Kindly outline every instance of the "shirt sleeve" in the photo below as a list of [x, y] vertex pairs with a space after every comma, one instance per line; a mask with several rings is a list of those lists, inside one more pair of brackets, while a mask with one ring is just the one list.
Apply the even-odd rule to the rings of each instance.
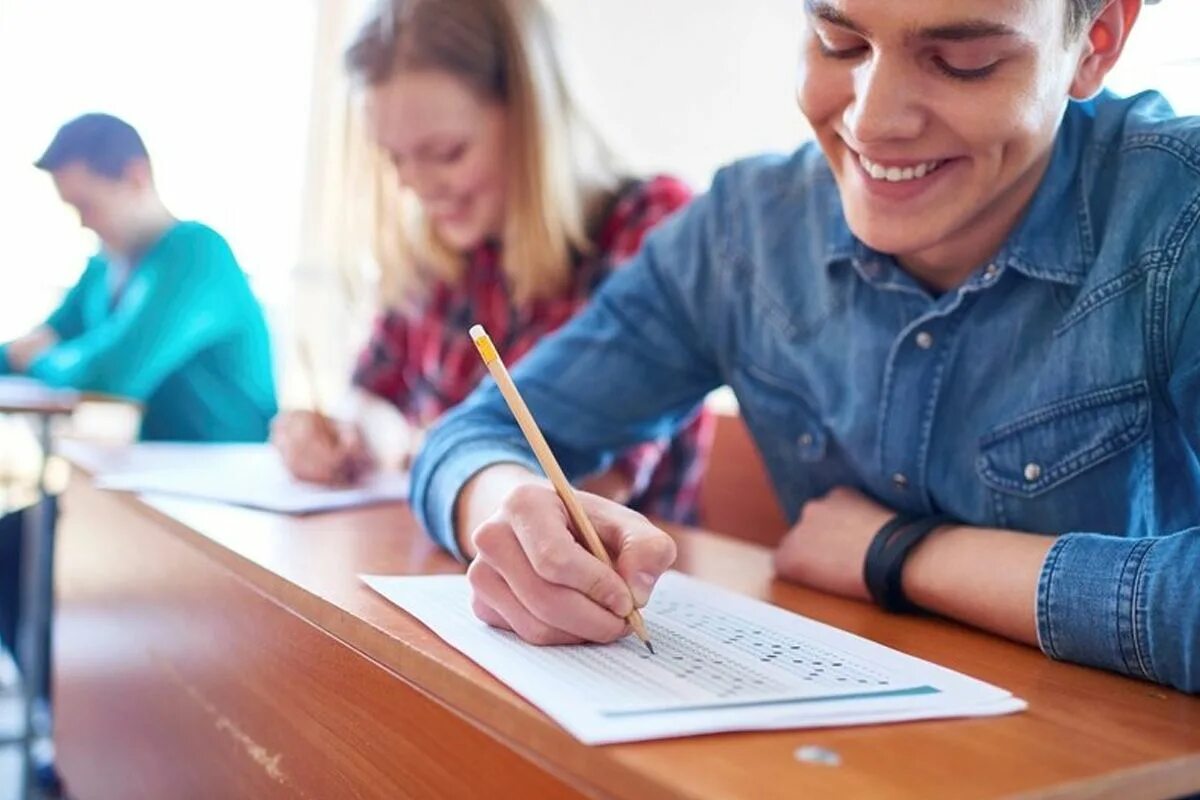
[[47, 318], [45, 325], [53, 330], [61, 341], [79, 337], [84, 331], [83, 302], [91, 284], [100, 277], [101, 266], [97, 259], [93, 257], [88, 263], [81, 278], [67, 293], [60, 304]]
[[[1040, 646], [1050, 657], [1094, 666], [1166, 684], [1186, 692], [1200, 693], [1200, 556], [1200, 526], [1160, 536], [1131, 538], [1080, 532], [1060, 536], [1047, 555], [1037, 589], [1037, 623]], [[1172, 362], [1167, 394], [1195, 454], [1200, 457], [1200, 302], [1194, 267], [1200, 263], [1200, 248], [1194, 234], [1191, 248], [1185, 248], [1173, 276], [1169, 306], [1184, 312], [1170, 323], [1174, 348], [1163, 357]]]
[[[94, 278], [95, 260], [91, 259], [88, 263], [81, 278], [65, 295], [57, 308], [49, 316], [43, 325], [54, 331], [60, 340], [72, 338], [79, 335], [83, 329], [83, 297], [86, 292], [85, 285]], [[0, 375], [8, 375], [14, 372], [7, 355], [8, 343], [0, 345]]]
[[193, 356], [223, 338], [236, 323], [236, 305], [230, 297], [232, 283], [240, 277], [240, 270], [226, 242], [214, 233], [165, 244], [170, 249], [149, 259], [133, 273], [114, 312], [100, 324], [56, 345], [31, 363], [27, 374], [53, 386], [68, 387], [145, 401], [163, 380]]
[[[695, 411], [707, 393], [723, 381], [716, 342], [720, 338], [716, 302], [726, 273], [721, 245], [719, 178], [712, 192], [653, 232], [630, 263], [607, 280], [584, 310], [554, 334], [542, 340], [513, 370], [513, 377], [565, 471], [573, 479], [605, 469], [620, 452], [638, 443], [669, 438]], [[536, 463], [494, 383], [489, 379], [435, 427], [413, 467], [412, 506], [428, 531], [444, 547], [459, 556], [453, 528], [453, 506], [463, 485], [480, 469], [503, 460], [522, 463], [537, 471]]]

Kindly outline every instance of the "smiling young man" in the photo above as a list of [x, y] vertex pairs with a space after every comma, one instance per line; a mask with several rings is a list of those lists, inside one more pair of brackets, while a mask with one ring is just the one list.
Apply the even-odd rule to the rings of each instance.
[[[826, 0], [808, 2], [799, 101], [818, 139], [788, 158], [755, 158], [719, 172], [710, 193], [651, 239], [636, 262], [601, 291], [590, 310], [532, 353], [513, 374], [566, 470], [577, 477], [601, 469], [622, 444], [668, 434], [715, 385], [731, 384], [794, 526], [779, 547], [775, 563], [783, 577], [897, 610], [919, 607], [1040, 647], [1049, 655], [1200, 692], [1200, 313], [1200, 120], [1176, 118], [1157, 94], [1121, 100], [1101, 91], [1143, 6], [1138, 0]], [[413, 504], [431, 533], [451, 551], [473, 558], [469, 572], [476, 615], [538, 643], [614, 639], [631, 602], [643, 603], [675, 555], [671, 539], [639, 515], [595, 497], [584, 502], [616, 557], [616, 572], [602, 566], [572, 539], [561, 504], [541, 479], [498, 392], [487, 384], [431, 435], [414, 471]]]

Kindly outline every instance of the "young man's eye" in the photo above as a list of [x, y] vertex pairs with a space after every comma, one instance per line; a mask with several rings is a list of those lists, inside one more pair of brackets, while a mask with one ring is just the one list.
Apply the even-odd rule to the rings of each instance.
[[823, 56], [835, 59], [844, 60], [851, 60], [859, 57], [865, 54], [869, 48], [866, 45], [861, 43], [844, 46], [835, 45], [825, 41], [822, 37], [817, 37], [817, 43], [819, 51]]
[[955, 66], [940, 56], [935, 56], [932, 61], [942, 73], [954, 79], [967, 81], [980, 80], [988, 77], [995, 72], [1000, 62], [996, 61], [977, 67], [968, 67]]

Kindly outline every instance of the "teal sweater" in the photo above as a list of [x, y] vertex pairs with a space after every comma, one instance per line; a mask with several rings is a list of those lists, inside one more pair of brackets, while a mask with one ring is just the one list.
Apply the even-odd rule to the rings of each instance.
[[[183, 441], [263, 441], [277, 409], [268, 333], [263, 314], [227, 242], [214, 230], [193, 221], [177, 223], [137, 262], [114, 303], [109, 274], [113, 267], [103, 252], [91, 258], [81, 278], [46, 322], [61, 341], [32, 361], [26, 374], [50, 385], [130, 398], [144, 404], [141, 439]], [[0, 375], [11, 371], [5, 347], [0, 347]]]

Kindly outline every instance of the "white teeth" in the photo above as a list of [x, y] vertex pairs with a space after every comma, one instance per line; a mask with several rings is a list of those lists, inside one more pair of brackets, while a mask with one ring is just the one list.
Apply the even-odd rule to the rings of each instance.
[[859, 161], [865, 171], [875, 180], [884, 180], [895, 183], [919, 179], [933, 172], [941, 166], [942, 161], [933, 161], [925, 162], [914, 167], [885, 167], [872, 161], [859, 153]]

